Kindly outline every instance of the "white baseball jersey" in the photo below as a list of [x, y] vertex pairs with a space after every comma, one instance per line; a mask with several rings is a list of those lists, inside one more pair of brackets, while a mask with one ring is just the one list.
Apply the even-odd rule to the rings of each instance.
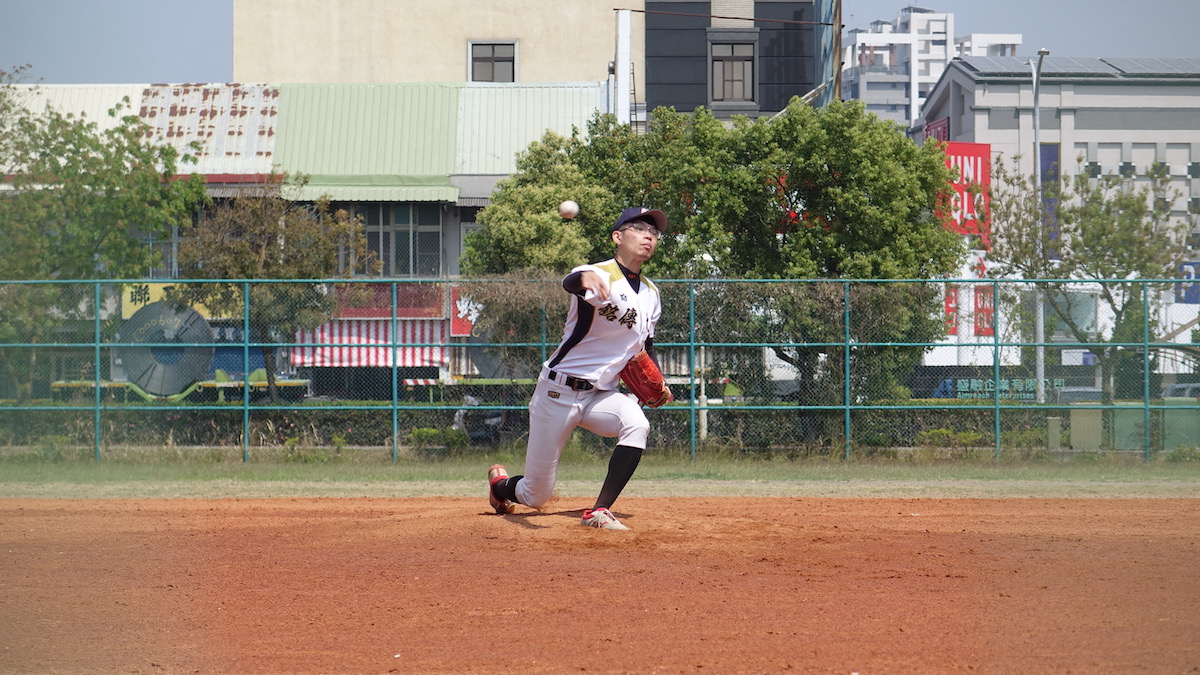
[[609, 282], [609, 298], [601, 303], [590, 291], [573, 299], [564, 329], [562, 342], [544, 365], [558, 372], [593, 382], [598, 390], [616, 389], [620, 371], [632, 356], [642, 349], [647, 338], [653, 338], [655, 326], [661, 315], [661, 303], [658, 289], [652, 281], [642, 275], [639, 290], [635, 291], [614, 258], [603, 262], [576, 267], [571, 273], [591, 270]]

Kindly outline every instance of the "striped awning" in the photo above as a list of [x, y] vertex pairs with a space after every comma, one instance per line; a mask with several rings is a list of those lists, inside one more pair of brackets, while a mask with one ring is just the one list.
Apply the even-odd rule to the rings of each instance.
[[397, 334], [393, 342], [392, 320], [384, 319], [333, 320], [312, 331], [298, 331], [296, 338], [297, 346], [291, 350], [291, 365], [298, 367], [392, 367], [395, 354], [397, 367], [448, 367], [448, 322], [444, 319], [405, 319], [396, 321]]

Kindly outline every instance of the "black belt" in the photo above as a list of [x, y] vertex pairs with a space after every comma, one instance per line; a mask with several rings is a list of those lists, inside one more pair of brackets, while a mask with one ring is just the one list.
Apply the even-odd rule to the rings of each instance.
[[[589, 381], [571, 376], [565, 375], [562, 380], [563, 384], [577, 391], [584, 391], [593, 389], [594, 385]], [[557, 381], [560, 374], [553, 370], [549, 370], [549, 379]]]

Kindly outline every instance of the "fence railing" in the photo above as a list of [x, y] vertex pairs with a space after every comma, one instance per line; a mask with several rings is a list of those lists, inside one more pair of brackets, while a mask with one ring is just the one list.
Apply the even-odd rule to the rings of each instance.
[[[660, 361], [676, 394], [676, 403], [651, 412], [654, 447], [684, 450], [693, 457], [711, 451], [793, 456], [900, 455], [1022, 457], [1108, 452], [1132, 452], [1148, 460], [1157, 453], [1194, 451], [1200, 443], [1200, 383], [1200, 351], [1196, 289], [1190, 280], [659, 280], [665, 308], [654, 339]], [[53, 453], [86, 446], [98, 461], [113, 447], [239, 448], [243, 462], [320, 448], [325, 453], [443, 453], [522, 440], [527, 431], [526, 403], [542, 363], [557, 346], [569, 299], [556, 281], [328, 279], [316, 281], [242, 280], [7, 282], [0, 295], [0, 448]], [[1032, 311], [1045, 306], [1045, 334], [1037, 339]], [[604, 445], [584, 434], [579, 442]]]

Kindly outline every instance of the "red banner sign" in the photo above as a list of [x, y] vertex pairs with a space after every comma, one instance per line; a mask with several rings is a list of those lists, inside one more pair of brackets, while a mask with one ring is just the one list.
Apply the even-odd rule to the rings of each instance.
[[462, 289], [455, 284], [451, 289], [451, 337], [468, 337], [472, 334], [474, 323], [478, 317], [481, 307], [462, 293]]
[[949, 213], [941, 214], [945, 226], [957, 233], [978, 238], [980, 242], [978, 248], [991, 251], [989, 214], [990, 200], [990, 144], [947, 142], [945, 146], [947, 166], [956, 173]]
[[946, 322], [946, 329], [947, 335], [957, 335], [959, 289], [952, 286], [947, 286], [945, 290], [945, 295], [944, 302]]
[[991, 286], [975, 286], [974, 291], [975, 336], [995, 336], [995, 317], [994, 290]]

